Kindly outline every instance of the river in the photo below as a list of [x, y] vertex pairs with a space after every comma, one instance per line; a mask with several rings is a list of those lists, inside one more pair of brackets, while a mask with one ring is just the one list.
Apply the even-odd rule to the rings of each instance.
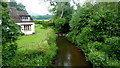
[[57, 39], [58, 52], [57, 55], [55, 62], [55, 66], [85, 66], [90, 68], [93, 66], [88, 62], [86, 61], [84, 53], [79, 49], [76, 47], [75, 46], [75, 45], [68, 41], [65, 37], [61, 36], [60, 35]]

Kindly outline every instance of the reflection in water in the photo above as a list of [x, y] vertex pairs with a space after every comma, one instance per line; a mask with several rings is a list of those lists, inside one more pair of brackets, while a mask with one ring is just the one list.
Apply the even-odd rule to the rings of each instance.
[[66, 58], [67, 61], [64, 62], [64, 66], [71, 66], [70, 59], [71, 61], [71, 54], [68, 53], [66, 56], [67, 60]]
[[57, 58], [55, 62], [55, 66], [86, 66], [90, 67], [90, 64], [87, 62], [86, 61], [85, 57], [82, 51], [77, 48], [64, 37], [60, 36], [59, 36], [57, 40], [58, 50]]
[[69, 54], [66, 56], [69, 61], [71, 58], [71, 54], [67, 53]]

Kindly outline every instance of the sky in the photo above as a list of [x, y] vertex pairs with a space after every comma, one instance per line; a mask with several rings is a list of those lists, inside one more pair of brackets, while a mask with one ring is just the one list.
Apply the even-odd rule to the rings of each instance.
[[15, 0], [19, 3], [20, 2], [21, 3], [25, 6], [28, 13], [37, 13], [35, 14], [43, 15], [50, 14], [49, 10], [48, 12], [49, 3], [48, 2], [46, 3], [42, 2], [41, 4], [39, 0]]
[[[15, 0], [19, 3], [21, 3], [25, 6], [28, 13], [33, 13], [41, 15], [51, 14], [48, 10], [51, 8], [49, 2], [43, 2], [43, 0]], [[77, 0], [80, 1], [82, 3], [86, 0]], [[72, 4], [72, 3], [71, 2], [71, 4]]]

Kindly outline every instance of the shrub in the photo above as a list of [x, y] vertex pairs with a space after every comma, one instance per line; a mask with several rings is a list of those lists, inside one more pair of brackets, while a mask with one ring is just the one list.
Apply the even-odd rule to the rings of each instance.
[[88, 54], [93, 51], [97, 51], [101, 50], [101, 49], [103, 46], [103, 44], [99, 42], [90, 42], [86, 45], [82, 45], [81, 48], [84, 48], [82, 50], [87, 54]]
[[34, 24], [42, 24], [42, 21], [38, 20], [33, 21], [36, 23]]
[[[111, 59], [107, 59], [105, 64], [103, 65], [106, 66], [107, 66], [119, 67], [120, 63], [120, 61]], [[113, 67], [111, 67], [111, 68], [112, 68]]]
[[104, 49], [107, 54], [111, 57], [115, 58], [116, 59], [120, 59], [120, 47], [119, 49], [120, 45], [120, 38], [118, 37], [113, 37], [109, 38], [106, 38], [105, 43], [105, 45], [106, 43], [108, 48]]
[[88, 54], [88, 58], [87, 59], [92, 62], [95, 66], [100, 66], [104, 64], [105, 62], [105, 60], [106, 56], [104, 52], [98, 51], [93, 51]]
[[49, 27], [49, 22], [45, 21], [42, 21], [42, 26], [45, 28]]
[[76, 37], [77, 41], [76, 39], [76, 42], [78, 45], [84, 45], [82, 44], [87, 45], [87, 42], [93, 41], [92, 38], [93, 40], [92, 29], [89, 27], [86, 27], [82, 28], [81, 34], [80, 32]]

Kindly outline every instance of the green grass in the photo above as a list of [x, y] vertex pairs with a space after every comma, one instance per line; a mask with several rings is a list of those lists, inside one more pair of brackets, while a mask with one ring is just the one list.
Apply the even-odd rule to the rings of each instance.
[[40, 45], [40, 41], [44, 38], [45, 38], [46, 35], [45, 35], [48, 31], [49, 30], [41, 29], [41, 26], [40, 25], [36, 25], [35, 28], [35, 32], [38, 34], [29, 35], [20, 37], [18, 41], [17, 39], [18, 48], [23, 46], [30, 45]]
[[[36, 33], [40, 33], [42, 34], [38, 34], [25, 36], [20, 37], [18, 41], [17, 39], [18, 47], [16, 56], [12, 59], [7, 61], [6, 65], [7, 64], [10, 66], [47, 66], [51, 65], [52, 61], [54, 58], [56, 54], [58, 47], [57, 49], [56, 43], [56, 39], [57, 37], [53, 30], [49, 28], [50, 29], [44, 29], [40, 28], [43, 26], [39, 25], [36, 25], [35, 27], [35, 31]], [[19, 48], [20, 47], [25, 45], [41, 45], [39, 46], [30, 46]], [[42, 41], [40, 44], [41, 39]]]

